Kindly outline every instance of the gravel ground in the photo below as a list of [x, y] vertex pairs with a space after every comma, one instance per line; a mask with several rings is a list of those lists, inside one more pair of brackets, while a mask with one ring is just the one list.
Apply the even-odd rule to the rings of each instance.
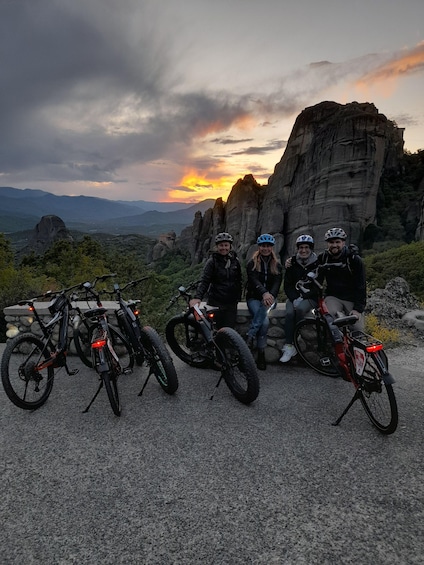
[[388, 351], [400, 413], [399, 429], [391, 436], [380, 435], [370, 424], [360, 404], [356, 403], [338, 427], [330, 425], [348, 402], [354, 389], [343, 380], [321, 377], [294, 361], [286, 366], [273, 366], [261, 375], [261, 392], [256, 402], [247, 407], [234, 400], [223, 382], [210, 401], [218, 373], [194, 370], [175, 360], [180, 382], [179, 391], [172, 397], [165, 395], [156, 382], [150, 381], [142, 398], [136, 397], [143, 381], [140, 374], [128, 375], [121, 383], [123, 410], [121, 418], [114, 417], [103, 390], [87, 415], [82, 413], [96, 387], [95, 375], [75, 360], [71, 362], [81, 370], [74, 378], [60, 373], [46, 405], [32, 413], [15, 408], [0, 389], [1, 469], [1, 563], [5, 565], [52, 564], [182, 564], [307, 564], [416, 565], [423, 563], [424, 483], [422, 462], [424, 397], [423, 386], [424, 347], [404, 347]]

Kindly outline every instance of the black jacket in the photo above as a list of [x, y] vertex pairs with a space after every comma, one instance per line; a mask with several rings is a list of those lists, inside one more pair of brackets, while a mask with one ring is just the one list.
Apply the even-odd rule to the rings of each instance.
[[[314, 252], [310, 257], [308, 264], [304, 266], [296, 260], [296, 256], [291, 257], [291, 266], [286, 269], [284, 277], [284, 290], [286, 295], [292, 302], [301, 296], [300, 293], [295, 286], [298, 281], [305, 279], [308, 273], [316, 268], [318, 264], [318, 259]], [[318, 296], [318, 291], [316, 285], [312, 283], [307, 287], [311, 290], [307, 297], [316, 300]]]
[[211, 257], [207, 260], [198, 286], [193, 298], [203, 299], [207, 295], [208, 305], [217, 306], [235, 304], [241, 299], [242, 287], [242, 281], [241, 266], [236, 254], [233, 250], [228, 255], [224, 256], [214, 252]]
[[276, 299], [278, 295], [282, 280], [282, 267], [280, 263], [277, 264], [278, 268], [278, 274], [273, 274], [268, 271], [266, 263], [261, 256], [261, 271], [253, 270], [254, 263], [251, 259], [247, 265], [247, 283], [246, 300], [253, 299], [262, 300], [263, 294], [267, 292], [271, 293]]
[[364, 311], [366, 303], [366, 287], [365, 268], [361, 257], [357, 253], [353, 253], [345, 246], [339, 258], [335, 258], [325, 251], [318, 256], [318, 260], [320, 264], [342, 263], [342, 266], [337, 266], [327, 269], [323, 272], [321, 277], [326, 280], [326, 285], [325, 296], [334, 296], [339, 299], [353, 302], [353, 309], [361, 313]]

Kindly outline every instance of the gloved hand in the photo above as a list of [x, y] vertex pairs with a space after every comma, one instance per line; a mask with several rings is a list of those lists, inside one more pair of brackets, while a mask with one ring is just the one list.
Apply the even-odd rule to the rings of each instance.
[[293, 306], [296, 308], [302, 301], [303, 300], [302, 297], [300, 297], [296, 298], [293, 302]]

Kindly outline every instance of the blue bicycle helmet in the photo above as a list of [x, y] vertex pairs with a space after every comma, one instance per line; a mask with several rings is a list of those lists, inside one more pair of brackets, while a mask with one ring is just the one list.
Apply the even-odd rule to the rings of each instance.
[[268, 234], [261, 234], [257, 239], [257, 244], [259, 245], [267, 243], [273, 245], [275, 245], [275, 239], [272, 235]]

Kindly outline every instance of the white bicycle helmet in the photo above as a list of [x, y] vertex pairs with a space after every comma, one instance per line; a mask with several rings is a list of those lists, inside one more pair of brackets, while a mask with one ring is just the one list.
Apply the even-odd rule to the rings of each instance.
[[304, 244], [308, 244], [311, 249], [313, 249], [314, 245], [314, 241], [313, 237], [307, 234], [301, 234], [296, 240], [296, 246], [299, 247], [299, 245]]
[[226, 242], [233, 243], [233, 238], [229, 233], [225, 232], [220, 232], [222, 233], [218, 233], [215, 238], [215, 244], [217, 244], [222, 242]]
[[326, 232], [324, 238], [326, 242], [330, 239], [340, 239], [345, 240], [347, 239], [347, 235], [343, 229], [338, 227], [335, 227], [330, 229]]
[[261, 234], [257, 239], [257, 244], [260, 245], [266, 243], [273, 245], [275, 245], [275, 239], [272, 235], [268, 234]]

